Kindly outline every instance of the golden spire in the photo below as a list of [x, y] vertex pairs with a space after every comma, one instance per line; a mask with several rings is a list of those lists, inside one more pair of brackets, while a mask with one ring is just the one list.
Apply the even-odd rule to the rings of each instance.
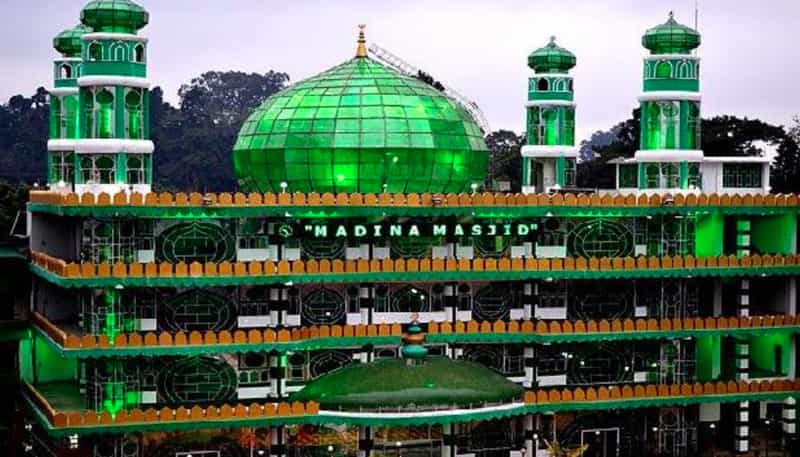
[[366, 44], [366, 40], [364, 30], [366, 26], [365, 24], [361, 24], [357, 27], [359, 27], [359, 34], [357, 44], [358, 42], [356, 53], [356, 57], [367, 57], [368, 55]]

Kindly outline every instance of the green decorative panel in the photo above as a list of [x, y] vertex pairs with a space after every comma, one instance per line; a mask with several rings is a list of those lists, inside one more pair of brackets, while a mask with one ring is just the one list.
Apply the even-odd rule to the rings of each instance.
[[158, 373], [157, 384], [159, 398], [167, 405], [184, 406], [196, 403], [210, 403], [219, 404], [234, 399], [237, 391], [238, 381], [235, 369], [222, 359], [206, 356], [198, 356], [178, 359], [168, 364]]
[[698, 257], [717, 256], [723, 254], [724, 232], [724, 215], [717, 213], [698, 216], [696, 224], [695, 239], [695, 251], [694, 255]]
[[416, 79], [403, 76], [369, 58], [355, 58], [326, 72], [297, 84], [267, 99], [244, 124], [234, 147], [234, 167], [242, 189], [260, 191], [281, 191], [281, 183], [286, 183], [288, 191], [319, 192], [460, 192], [470, 190], [472, 184], [482, 185], [486, 177], [488, 154], [481, 130], [468, 113], [456, 102], [434, 88]]
[[513, 302], [510, 289], [508, 285], [494, 284], [485, 286], [477, 291], [473, 303], [473, 314], [476, 319], [482, 321], [489, 321], [506, 320], [509, 316], [511, 306]]
[[188, 263], [197, 262], [203, 263], [208, 262], [219, 263], [225, 261], [234, 261], [236, 254], [236, 243], [232, 233], [219, 225], [194, 221], [186, 223], [177, 224], [163, 231], [156, 239], [156, 258], [160, 261], [173, 263], [184, 262]]
[[756, 251], [763, 254], [792, 254], [796, 252], [797, 217], [792, 215], [782, 215], [778, 216], [766, 216], [752, 219], [752, 244]]
[[86, 61], [82, 67], [82, 76], [93, 76], [97, 75], [108, 76], [119, 76], [147, 78], [147, 68], [145, 64], [120, 61]]
[[196, 330], [202, 332], [208, 330], [218, 331], [234, 329], [237, 319], [237, 313], [231, 301], [226, 297], [204, 289], [192, 289], [166, 300], [158, 316], [160, 327], [171, 332], [181, 331], [188, 332]]
[[343, 296], [337, 292], [326, 288], [321, 288], [310, 293], [303, 298], [301, 316], [304, 325], [325, 325], [342, 324], [346, 322], [346, 316], [345, 301]]
[[585, 257], [625, 257], [634, 254], [634, 239], [633, 232], [625, 225], [609, 219], [597, 219], [580, 223], [571, 230], [567, 237], [567, 250], [569, 255]]

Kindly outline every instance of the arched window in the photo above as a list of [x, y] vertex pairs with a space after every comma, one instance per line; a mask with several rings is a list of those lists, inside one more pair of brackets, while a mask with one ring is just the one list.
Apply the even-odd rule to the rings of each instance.
[[656, 69], [656, 78], [668, 78], [672, 77], [672, 64], [667, 61], [662, 61], [657, 64]]
[[145, 183], [145, 162], [142, 157], [134, 156], [130, 156], [127, 160], [127, 183], [132, 185]]
[[62, 64], [60, 70], [60, 78], [63, 79], [68, 79], [72, 78], [73, 73], [71, 65], [67, 64]]
[[131, 89], [125, 97], [126, 115], [126, 124], [127, 138], [134, 139], [142, 139], [143, 135], [142, 122], [142, 97], [140, 89]]
[[115, 42], [113, 46], [113, 52], [114, 60], [122, 62], [127, 61], [127, 51], [125, 43], [121, 42]]
[[691, 78], [691, 66], [689, 62], [685, 61], [682, 61], [678, 68], [678, 78], [685, 79]]
[[545, 78], [540, 78], [537, 84], [537, 90], [540, 91], [548, 91], [549, 89], [549, 83], [547, 79]]
[[565, 89], [565, 81], [562, 79], [557, 79], [555, 85], [555, 91], [563, 92]]
[[574, 86], [573, 81], [571, 78], [568, 83], [568, 88], [569, 92], [574, 92]]
[[112, 138], [114, 133], [114, 96], [110, 90], [104, 88], [98, 92], [95, 98], [96, 103], [95, 108], [96, 113], [94, 117], [96, 124], [96, 138]]
[[88, 56], [90, 61], [99, 61], [103, 60], [102, 51], [102, 47], [100, 43], [94, 42], [89, 45], [88, 52]]
[[134, 61], [138, 63], [144, 63], [145, 59], [145, 49], [143, 44], [137, 44], [134, 49]]
[[115, 162], [113, 157], [109, 156], [99, 156], [94, 161], [94, 168], [95, 182], [103, 184], [110, 184], [114, 183], [115, 167]]

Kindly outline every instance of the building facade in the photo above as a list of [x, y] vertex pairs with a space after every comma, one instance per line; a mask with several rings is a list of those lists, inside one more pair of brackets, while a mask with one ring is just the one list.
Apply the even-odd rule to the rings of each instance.
[[[597, 193], [572, 193], [576, 158], [571, 76], [576, 56], [552, 43], [529, 56], [528, 146], [523, 149], [523, 195], [483, 191], [488, 155], [482, 131], [466, 109], [434, 87], [370, 57], [362, 30], [353, 59], [269, 97], [244, 124], [232, 153], [241, 191], [217, 194], [151, 192], [153, 144], [147, 139], [146, 41], [138, 33], [149, 21], [148, 13], [130, 0], [94, 0], [82, 11], [82, 25], [59, 35], [49, 160], [50, 188], [33, 192], [29, 206], [32, 282], [31, 337], [19, 345], [24, 404], [28, 413], [24, 443], [35, 456], [149, 457], [214, 457], [314, 455], [393, 456], [548, 456], [560, 449], [582, 450], [584, 456], [696, 456], [718, 451], [787, 453], [796, 448], [796, 336], [800, 327], [796, 315], [798, 196], [769, 194], [768, 173], [757, 185], [726, 185], [740, 162], [704, 158], [698, 146], [699, 102], [697, 32], [671, 20], [645, 34], [645, 93], [642, 97], [642, 151], [618, 164], [620, 188]], [[720, 164], [722, 186], [707, 186], [711, 164]]]

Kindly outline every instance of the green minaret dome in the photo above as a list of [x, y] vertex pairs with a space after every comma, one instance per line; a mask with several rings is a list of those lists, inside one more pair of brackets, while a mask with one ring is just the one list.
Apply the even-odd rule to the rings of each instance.
[[555, 37], [551, 37], [550, 41], [547, 45], [532, 52], [528, 57], [528, 66], [536, 72], [541, 73], [565, 73], [574, 67], [577, 63], [576, 56], [568, 50], [557, 45], [555, 41]]
[[65, 57], [79, 57], [81, 52], [81, 38], [85, 33], [90, 33], [92, 29], [81, 24], [63, 31], [56, 36], [53, 41], [54, 48]]
[[97, 32], [135, 33], [140, 29], [146, 26], [149, 21], [149, 14], [144, 8], [130, 0], [93, 0], [85, 6], [81, 12], [81, 22], [85, 25], [92, 28]]
[[663, 24], [659, 25], [648, 30], [642, 38], [642, 43], [644, 47], [650, 50], [652, 54], [687, 54], [701, 45], [701, 36], [696, 30], [692, 28], [679, 23], [674, 19], [674, 14], [670, 12], [668, 20]]
[[432, 86], [418, 79], [404, 75], [368, 57], [363, 35], [359, 39], [356, 57], [323, 73], [300, 82], [266, 99], [244, 123], [232, 152], [235, 170], [241, 190], [262, 192], [287, 190], [291, 192], [359, 192], [363, 193], [398, 192], [470, 192], [472, 184], [482, 185], [487, 175], [488, 152], [481, 129], [473, 118], [460, 104]]

